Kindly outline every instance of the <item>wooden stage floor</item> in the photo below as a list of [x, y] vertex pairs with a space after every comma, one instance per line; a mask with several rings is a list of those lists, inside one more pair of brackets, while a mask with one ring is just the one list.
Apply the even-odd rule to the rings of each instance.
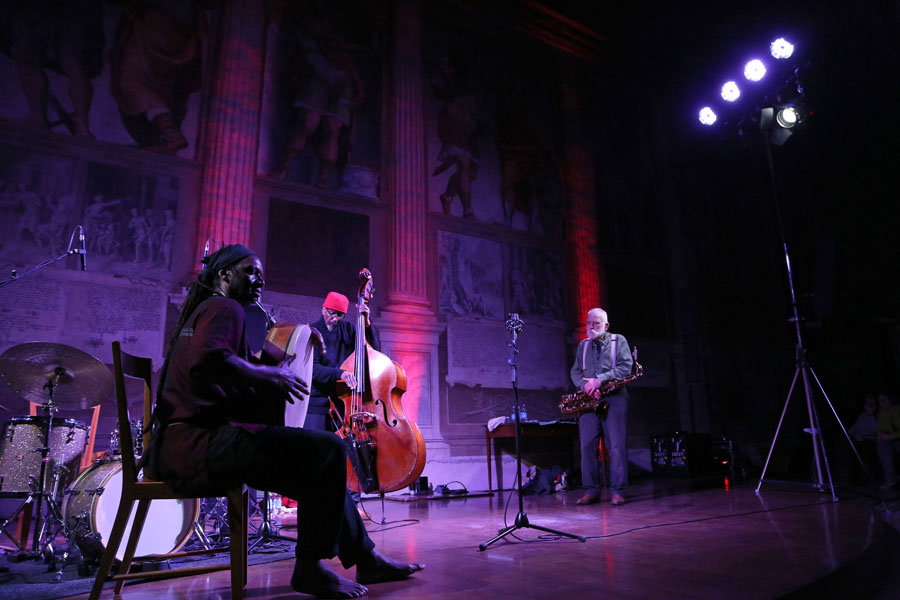
[[[493, 537], [503, 525], [508, 493], [483, 497], [425, 500], [408, 503], [385, 502], [386, 520], [418, 519], [410, 526], [379, 525], [383, 512], [378, 500], [363, 503], [376, 522], [366, 522], [379, 550], [396, 558], [426, 563], [427, 568], [408, 581], [370, 585], [369, 598], [428, 600], [432, 599], [513, 598], [544, 599], [583, 598], [750, 599], [773, 598], [798, 590], [853, 561], [883, 535], [884, 522], [873, 503], [864, 499], [849, 499], [834, 503], [829, 496], [804, 488], [794, 489], [768, 484], [756, 495], [753, 484], [730, 485], [722, 480], [703, 483], [647, 481], [630, 487], [627, 505], [613, 508], [608, 501], [593, 506], [575, 506], [580, 490], [525, 498], [525, 510], [532, 523], [589, 537], [586, 542], [542, 539], [541, 532], [527, 528], [481, 552], [477, 546]], [[135, 585], [123, 589], [123, 600], [226, 599], [230, 597], [228, 572]], [[303, 598], [289, 588], [292, 559], [249, 567], [247, 598]], [[514, 497], [505, 516], [508, 522], [514, 521], [518, 503]], [[335, 561], [331, 561], [338, 572], [353, 577]], [[113, 598], [111, 589], [102, 597]]]

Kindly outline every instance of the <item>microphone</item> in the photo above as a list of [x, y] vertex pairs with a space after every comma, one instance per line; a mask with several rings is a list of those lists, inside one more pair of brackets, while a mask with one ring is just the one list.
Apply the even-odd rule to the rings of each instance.
[[206, 263], [206, 259], [210, 253], [210, 246], [211, 242], [215, 242], [214, 238], [208, 238], [205, 243], [202, 258], [200, 263], [202, 268]]
[[79, 226], [79, 240], [81, 244], [81, 250], [79, 254], [80, 258], [80, 265], [82, 271], [86, 271], [86, 253], [85, 236], [83, 228]]

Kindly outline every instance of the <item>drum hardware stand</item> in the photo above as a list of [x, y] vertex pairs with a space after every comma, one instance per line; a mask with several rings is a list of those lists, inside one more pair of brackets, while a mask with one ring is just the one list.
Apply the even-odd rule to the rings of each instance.
[[[227, 522], [227, 507], [224, 506], [225, 498], [206, 498], [200, 512], [200, 517], [192, 526], [192, 530], [200, 545], [205, 550], [211, 550], [216, 547], [224, 547], [226, 544], [221, 540], [226, 535], [223, 531], [222, 523]], [[213, 535], [218, 541], [214, 541], [206, 531], [207, 523], [212, 520], [215, 522], [215, 529]], [[212, 500], [212, 506], [208, 510], [206, 507]]]
[[[57, 367], [44, 386], [48, 391], [48, 401], [42, 405], [45, 421], [42, 433], [42, 447], [34, 450], [42, 453], [38, 480], [34, 481], [34, 476], [30, 475], [30, 486], [32, 490], [17, 510], [0, 527], [6, 534], [6, 526], [27, 506], [34, 502], [34, 529], [31, 552], [27, 551], [20, 541], [15, 542], [19, 550], [16, 560], [43, 558], [49, 565], [51, 570], [57, 569], [57, 582], [62, 580], [62, 569], [72, 548], [70, 531], [65, 524], [57, 497], [59, 493], [59, 483], [63, 475], [68, 469], [63, 465], [54, 465], [52, 473], [52, 483], [48, 491], [45, 486], [51, 450], [50, 443], [53, 426], [53, 418], [58, 409], [54, 402], [54, 392], [59, 380], [65, 373], [65, 369]], [[66, 549], [62, 552], [62, 562], [56, 560], [55, 539], [59, 532], [63, 534], [69, 542]]]
[[248, 553], [253, 551], [258, 547], [264, 547], [277, 541], [297, 542], [297, 538], [286, 536], [279, 534], [279, 528], [275, 526], [271, 520], [269, 512], [269, 506], [270, 492], [266, 490], [263, 493], [263, 500], [261, 508], [261, 512], [263, 521], [255, 533], [256, 539], [248, 546]]
[[886, 510], [887, 506], [855, 445], [808, 360], [802, 334], [801, 321], [794, 286], [791, 264], [782, 212], [778, 180], [776, 173], [769, 132], [764, 132], [764, 144], [780, 238], [784, 256], [792, 310], [792, 317], [788, 320], [794, 324], [796, 339], [795, 364], [796, 368], [756, 490], [756, 494], [760, 492], [789, 404], [799, 377], [802, 383], [810, 426], [803, 431], [811, 435], [815, 470], [812, 487], [820, 492], [830, 491], [833, 503], [838, 501], [823, 439], [818, 415], [811, 387], [811, 379], [815, 382], [851, 447], [856, 458]]
[[520, 320], [518, 313], [511, 313], [506, 323], [506, 328], [511, 334], [511, 339], [508, 343], [510, 350], [509, 364], [511, 369], [511, 380], [514, 398], [516, 463], [518, 487], [517, 491], [518, 497], [518, 512], [513, 525], [500, 530], [498, 535], [487, 542], [483, 543], [478, 546], [479, 551], [485, 551], [490, 545], [521, 528], [531, 528], [558, 536], [576, 539], [582, 542], [587, 541], [584, 536], [559, 531], [530, 523], [524, 508], [524, 503], [522, 491], [522, 474], [520, 436], [520, 406], [517, 385], [517, 367], [516, 360], [518, 352], [516, 344], [518, 335], [524, 326], [524, 322]]

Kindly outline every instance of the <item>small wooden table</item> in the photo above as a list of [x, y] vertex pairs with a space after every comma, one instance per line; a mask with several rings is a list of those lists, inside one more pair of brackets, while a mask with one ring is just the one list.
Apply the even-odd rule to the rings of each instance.
[[[567, 439], [578, 438], [578, 423], [559, 422], [543, 425], [537, 422], [521, 422], [520, 438], [562, 437]], [[515, 423], [506, 423], [499, 426], [492, 431], [484, 424], [485, 432], [489, 490], [493, 492], [492, 485], [491, 463], [492, 457], [492, 441], [498, 438], [515, 438]], [[497, 465], [499, 485], [500, 473], [501, 465]], [[574, 454], [570, 440], [569, 447], [574, 460]]]

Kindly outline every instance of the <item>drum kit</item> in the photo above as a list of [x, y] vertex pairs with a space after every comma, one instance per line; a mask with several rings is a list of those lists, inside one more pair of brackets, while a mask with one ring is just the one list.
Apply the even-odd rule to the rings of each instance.
[[[109, 368], [92, 356], [71, 346], [40, 342], [29, 342], [9, 348], [0, 357], [0, 379], [23, 400], [39, 406], [38, 415], [11, 417], [3, 427], [0, 450], [0, 498], [23, 499], [17, 509], [0, 525], [0, 529], [14, 542], [21, 553], [27, 556], [25, 544], [7, 531], [8, 524], [24, 511], [34, 509], [35, 522], [32, 553], [52, 563], [55, 558], [57, 536], [68, 533], [62, 508], [62, 499], [67, 492], [66, 488], [76, 476], [89, 435], [89, 428], [81, 421], [55, 416], [59, 410], [89, 410], [113, 394], [113, 379]], [[63, 556], [69, 555], [67, 546]]]
[[[71, 346], [46, 342], [28, 342], [11, 347], [0, 355], [0, 380], [20, 398], [37, 406], [37, 416], [11, 416], [0, 432], [0, 499], [22, 500], [13, 513], [0, 523], [0, 529], [17, 547], [14, 557], [42, 559], [57, 571], [57, 580], [61, 580], [63, 567], [73, 551], [80, 553], [79, 575], [90, 575], [104, 551], [103, 541], [110, 535], [121, 495], [122, 469], [117, 426], [110, 436], [108, 450], [79, 474], [91, 427], [79, 420], [57, 416], [57, 412], [92, 409], [115, 395], [111, 370], [94, 356]], [[227, 516], [222, 499], [157, 500], [152, 503], [136, 552], [137, 557], [175, 552], [186, 546], [208, 550], [228, 544]], [[18, 538], [7, 529], [20, 514], [34, 514], [33, 540], [29, 552], [26, 540]], [[143, 423], [139, 420], [131, 422], [136, 454], [140, 454]]]

